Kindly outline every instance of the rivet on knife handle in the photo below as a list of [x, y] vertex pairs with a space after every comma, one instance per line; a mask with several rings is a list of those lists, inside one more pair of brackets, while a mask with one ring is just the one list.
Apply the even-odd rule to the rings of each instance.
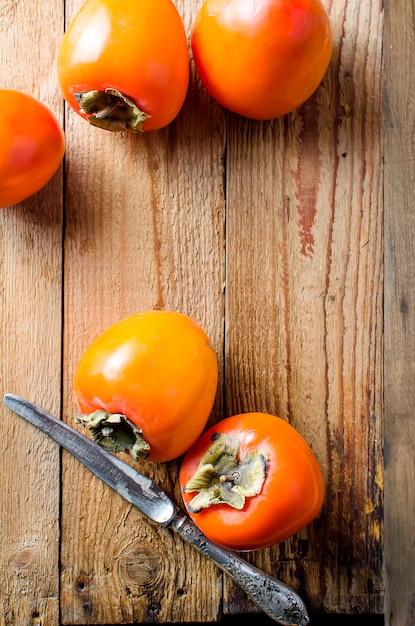
[[306, 626], [310, 621], [304, 604], [300, 597], [291, 589], [276, 579], [266, 574], [239, 557], [234, 553], [220, 547], [208, 539], [187, 516], [179, 514], [168, 524], [189, 543], [211, 560], [234, 580], [256, 603], [265, 614], [284, 626]]

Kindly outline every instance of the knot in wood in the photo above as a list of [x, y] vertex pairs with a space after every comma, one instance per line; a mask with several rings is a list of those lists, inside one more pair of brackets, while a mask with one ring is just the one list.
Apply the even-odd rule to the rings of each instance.
[[163, 562], [158, 552], [148, 544], [134, 543], [123, 550], [119, 555], [117, 560], [119, 577], [123, 579], [125, 584], [133, 594], [142, 592], [143, 587], [147, 590], [151, 588], [158, 588], [161, 583], [164, 576], [163, 569]]

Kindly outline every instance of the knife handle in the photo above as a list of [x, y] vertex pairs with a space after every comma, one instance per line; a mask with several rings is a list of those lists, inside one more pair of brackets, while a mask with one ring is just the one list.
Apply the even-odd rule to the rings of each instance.
[[218, 546], [206, 537], [189, 518], [179, 512], [169, 524], [179, 535], [217, 565], [223, 571], [231, 577], [269, 617], [284, 626], [306, 626], [309, 622], [307, 611], [301, 598], [291, 589], [279, 581], [241, 558], [234, 553]]

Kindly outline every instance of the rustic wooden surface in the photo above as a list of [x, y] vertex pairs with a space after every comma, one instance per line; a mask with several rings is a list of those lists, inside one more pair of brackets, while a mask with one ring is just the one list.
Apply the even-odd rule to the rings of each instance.
[[[91, 127], [64, 106], [57, 87], [55, 58], [63, 30], [83, 0], [21, 2], [2, 0], [0, 7], [0, 84], [30, 93], [49, 105], [65, 126], [67, 145], [65, 164], [49, 184], [32, 199], [0, 212], [1, 343], [0, 376], [2, 391], [19, 393], [73, 424], [72, 376], [78, 359], [91, 340], [110, 324], [136, 311], [155, 308], [179, 310], [195, 317], [208, 333], [217, 349], [221, 381], [211, 423], [235, 412], [258, 410], [279, 414], [300, 430], [320, 459], [328, 486], [322, 515], [306, 529], [283, 544], [247, 557], [298, 590], [313, 613], [383, 613], [385, 588], [388, 625], [412, 626], [415, 611], [413, 557], [413, 434], [410, 430], [414, 365], [412, 238], [413, 168], [411, 74], [405, 67], [414, 47], [412, 3], [402, 0], [387, 8], [385, 26], [382, 2], [325, 1], [331, 16], [335, 42], [332, 62], [322, 85], [304, 106], [282, 119], [260, 124], [225, 112], [202, 89], [193, 72], [187, 100], [178, 118], [167, 129], [138, 136], [108, 133]], [[0, 457], [0, 625], [68, 625], [216, 621], [223, 615], [256, 610], [240, 591], [177, 537], [149, 522], [38, 432], [1, 407], [0, 434], [4, 449]], [[177, 479], [178, 461], [162, 466], [140, 466], [180, 503]], [[177, 1], [188, 34], [199, 2]], [[389, 484], [383, 541], [384, 430], [387, 438], [386, 475]], [[383, 62], [386, 80], [386, 142], [384, 147]], [[384, 190], [387, 212], [383, 220]]]
[[415, 505], [414, 491], [415, 477], [415, 430], [413, 426], [415, 399], [415, 298], [414, 245], [415, 219], [414, 205], [415, 191], [415, 152], [413, 138], [415, 107], [412, 78], [415, 49], [414, 8], [411, 2], [399, 0], [393, 4], [387, 2], [385, 14], [385, 181], [384, 189], [385, 207], [385, 349], [385, 517], [385, 614], [387, 623], [399, 626], [409, 626], [415, 623], [415, 542], [414, 527]]

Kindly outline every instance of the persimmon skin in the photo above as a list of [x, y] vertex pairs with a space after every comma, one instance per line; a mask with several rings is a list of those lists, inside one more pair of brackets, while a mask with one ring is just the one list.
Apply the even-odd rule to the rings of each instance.
[[113, 325], [96, 338], [85, 351], [78, 363], [74, 377], [74, 393], [77, 409], [84, 416], [102, 409], [113, 414], [121, 414], [143, 431], [144, 438], [150, 445], [149, 461], [163, 462], [171, 460], [183, 454], [202, 432], [210, 415], [216, 394], [218, 375], [216, 354], [205, 332], [192, 318], [174, 311], [146, 311], [131, 316]]
[[213, 434], [224, 433], [238, 437], [240, 441], [239, 455], [242, 459], [250, 450], [257, 449], [268, 457], [267, 475], [261, 491], [258, 495], [246, 498], [244, 509], [238, 510], [226, 504], [215, 504], [197, 513], [192, 513], [188, 506], [194, 494], [183, 492], [182, 497], [189, 515], [202, 532], [214, 542], [228, 549], [238, 551], [250, 551], [265, 548], [285, 540], [309, 524], [319, 513], [323, 505], [325, 488], [321, 467], [311, 448], [298, 431], [283, 419], [266, 413], [256, 412], [237, 415], [224, 419], [206, 431], [185, 455], [180, 469], [179, 478], [182, 491], [195, 472], [201, 459], [211, 444]]
[[178, 115], [186, 96], [189, 78], [189, 60], [187, 40], [182, 20], [172, 0], [87, 0], [72, 20], [62, 39], [58, 56], [58, 79], [63, 96], [73, 110], [87, 120], [88, 116], [81, 112], [75, 94], [95, 90], [115, 89], [135, 102], [139, 109], [150, 117], [144, 123], [142, 131], [157, 130], [167, 125]]
[[32, 196], [45, 186], [57, 171], [62, 162], [65, 150], [65, 139], [64, 132], [57, 119], [50, 109], [35, 98], [22, 92], [10, 89], [0, 89], [0, 208], [10, 207]]
[[332, 53], [332, 30], [328, 14], [320, 0], [205, 0], [196, 17], [191, 34], [191, 45], [196, 69], [203, 84], [212, 97], [227, 109], [245, 117], [260, 120], [267, 120], [280, 117], [294, 110], [306, 101], [318, 87], [328, 67]]

